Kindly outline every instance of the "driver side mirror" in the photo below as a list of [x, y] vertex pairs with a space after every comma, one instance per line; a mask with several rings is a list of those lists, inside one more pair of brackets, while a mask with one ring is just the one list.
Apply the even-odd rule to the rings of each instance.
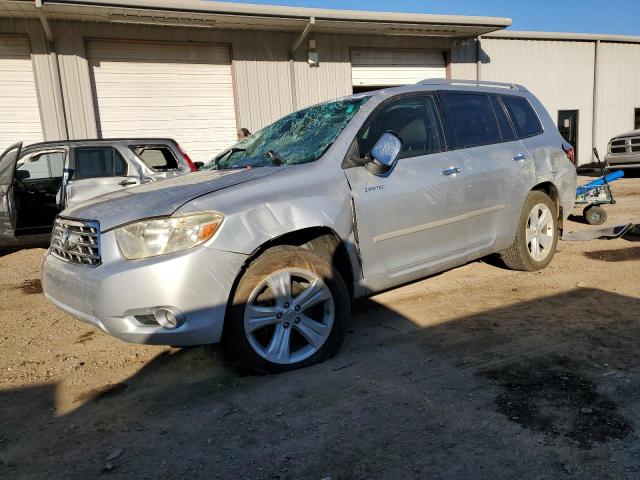
[[372, 149], [369, 155], [370, 160], [364, 167], [371, 173], [378, 175], [384, 174], [391, 170], [395, 163], [402, 149], [402, 141], [394, 134], [390, 132], [386, 132], [381, 136]]
[[197, 170], [204, 166], [204, 162], [196, 161], [195, 163], [194, 161], [194, 165], [196, 169]]

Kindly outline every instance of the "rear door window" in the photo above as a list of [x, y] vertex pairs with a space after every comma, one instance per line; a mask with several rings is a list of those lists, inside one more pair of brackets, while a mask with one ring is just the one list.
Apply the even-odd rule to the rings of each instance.
[[369, 153], [382, 134], [391, 131], [402, 140], [402, 150], [398, 158], [405, 158], [423, 155], [443, 151], [446, 147], [445, 140], [439, 117], [438, 111], [433, 97], [429, 95], [404, 98], [390, 103], [374, 114], [370, 122], [358, 136], [358, 144], [361, 157]]
[[130, 149], [150, 168], [159, 171], [165, 171], [179, 169], [179, 166], [176, 158], [171, 149], [165, 146], [134, 146]]
[[453, 138], [454, 148], [464, 148], [502, 142], [497, 120], [489, 96], [481, 94], [442, 92], [440, 93]]
[[503, 141], [512, 141], [516, 139], [516, 135], [504, 108], [504, 107], [497, 96], [491, 96], [490, 98], [498, 123], [500, 130], [501, 136]]
[[118, 177], [127, 175], [127, 166], [125, 161], [119, 153], [113, 147], [85, 147], [75, 149], [75, 170], [73, 175], [73, 179], [80, 179], [106, 177]]
[[510, 116], [519, 138], [525, 138], [540, 134], [544, 131], [539, 119], [532, 106], [526, 98], [503, 95], [501, 98]]

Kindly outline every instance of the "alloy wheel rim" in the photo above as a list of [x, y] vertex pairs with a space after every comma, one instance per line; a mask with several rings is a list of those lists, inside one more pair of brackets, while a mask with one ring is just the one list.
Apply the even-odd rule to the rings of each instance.
[[554, 240], [554, 219], [550, 209], [544, 204], [540, 203], [535, 205], [530, 212], [527, 220], [526, 231], [526, 241], [529, 254], [535, 261], [542, 261], [546, 259], [551, 252]]
[[297, 363], [310, 357], [322, 347], [330, 335], [335, 317], [335, 306], [330, 289], [318, 275], [308, 270], [289, 268], [272, 272], [257, 285], [249, 296], [244, 315], [244, 330], [248, 341], [254, 351], [263, 358], [271, 362], [284, 365]]

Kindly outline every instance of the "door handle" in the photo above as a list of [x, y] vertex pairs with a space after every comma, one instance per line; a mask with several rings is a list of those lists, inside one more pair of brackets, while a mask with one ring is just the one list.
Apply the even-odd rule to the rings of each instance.
[[136, 185], [138, 182], [136, 180], [132, 179], [125, 179], [119, 182], [120, 187], [121, 186], [129, 186]]
[[512, 160], [517, 162], [521, 162], [525, 160], [526, 160], [526, 156], [523, 154], [518, 154], [512, 158]]
[[450, 166], [441, 172], [441, 174], [447, 176], [455, 176], [459, 173], [461, 172], [460, 168], [452, 166]]

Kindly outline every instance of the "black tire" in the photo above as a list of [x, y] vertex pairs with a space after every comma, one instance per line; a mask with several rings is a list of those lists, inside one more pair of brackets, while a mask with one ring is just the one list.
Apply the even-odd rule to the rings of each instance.
[[583, 215], [587, 223], [591, 225], [601, 225], [605, 223], [607, 219], [607, 214], [606, 210], [602, 207], [598, 205], [588, 205], [583, 211]]
[[[510, 248], [500, 252], [501, 259], [507, 267], [513, 270], [526, 271], [535, 271], [543, 269], [551, 262], [556, 250], [558, 239], [558, 220], [557, 215], [558, 209], [554, 202], [546, 193], [539, 191], [531, 191], [526, 197], [518, 224], [515, 240]], [[529, 250], [529, 246], [526, 240], [526, 233], [529, 215], [533, 208], [539, 204], [543, 204], [547, 206], [552, 214], [553, 220], [553, 238], [551, 246], [547, 255], [543, 260], [538, 261], [533, 258]]]
[[[350, 296], [344, 281], [339, 273], [328, 260], [301, 248], [289, 246], [278, 246], [267, 250], [253, 261], [242, 275], [235, 291], [229, 317], [225, 326], [224, 348], [251, 370], [260, 373], [276, 373], [304, 367], [323, 361], [335, 355], [345, 338], [350, 312]], [[295, 268], [309, 271], [320, 277], [331, 292], [334, 309], [334, 317], [331, 331], [324, 343], [313, 355], [297, 363], [282, 364], [269, 361], [254, 350], [245, 332], [244, 319], [246, 306], [254, 289], [270, 274], [286, 268]]]

